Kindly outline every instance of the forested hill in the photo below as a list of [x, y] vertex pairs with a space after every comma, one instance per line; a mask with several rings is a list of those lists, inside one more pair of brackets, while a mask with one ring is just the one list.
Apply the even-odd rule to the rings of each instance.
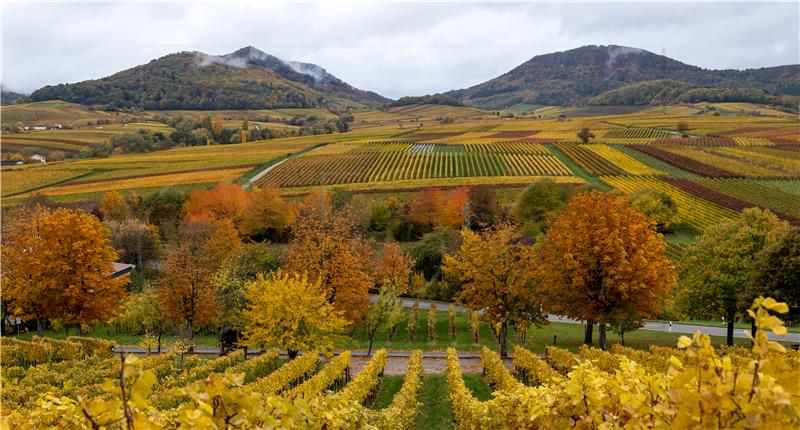
[[[224, 56], [212, 56], [197, 52], [184, 52], [168, 55], [140, 66], [125, 70], [105, 78], [77, 83], [46, 86], [34, 92], [30, 97], [33, 101], [56, 99], [108, 109], [127, 109], [134, 108], [160, 110], [169, 109], [248, 109], [299, 108], [353, 105], [375, 105], [387, 100], [376, 94], [356, 89], [329, 74], [317, 65], [296, 63], [286, 62], [249, 47]], [[269, 57], [275, 61], [259, 63], [258, 59]]]
[[504, 108], [520, 103], [551, 105], [581, 105], [604, 92], [634, 83], [657, 80], [667, 80], [678, 81], [694, 87], [723, 88], [749, 88], [763, 90], [772, 95], [800, 95], [800, 64], [747, 70], [710, 70], [690, 65], [641, 49], [611, 45], [607, 46], [585, 46], [580, 48], [537, 56], [499, 77], [468, 88], [444, 93], [470, 105], [490, 109]]

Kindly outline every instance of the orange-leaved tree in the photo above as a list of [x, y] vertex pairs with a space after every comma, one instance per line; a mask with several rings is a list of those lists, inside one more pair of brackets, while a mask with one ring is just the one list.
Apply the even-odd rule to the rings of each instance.
[[39, 205], [31, 208], [24, 208], [16, 211], [13, 216], [7, 216], [5, 229], [9, 230], [3, 235], [2, 246], [2, 266], [3, 300], [9, 302], [10, 313], [25, 320], [35, 319], [37, 323], [37, 335], [42, 336], [44, 320], [57, 317], [56, 310], [57, 301], [52, 300], [56, 294], [43, 268], [45, 263], [44, 256], [46, 243], [43, 238], [41, 225], [44, 217], [50, 213]]
[[655, 225], [632, 207], [624, 197], [592, 190], [574, 197], [565, 210], [552, 224], [538, 248], [538, 269], [542, 279], [541, 288], [546, 300], [545, 306], [552, 312], [588, 322], [585, 341], [591, 344], [591, 328], [594, 323], [600, 323], [599, 345], [603, 349], [606, 345], [606, 326], [634, 314], [644, 318], [656, 314], [676, 283], [675, 266], [664, 256], [665, 244], [661, 235], [656, 232]]
[[68, 324], [76, 324], [79, 331], [81, 325], [97, 321], [105, 321], [117, 313], [125, 296], [124, 285], [128, 280], [123, 278], [112, 279], [113, 263], [118, 256], [110, 244], [110, 232], [97, 218], [80, 210], [60, 209], [53, 211], [39, 208], [24, 212], [28, 219], [12, 225], [12, 229], [3, 242], [3, 274], [5, 293], [10, 295], [23, 316], [37, 319], [41, 329], [41, 319], [58, 317]]
[[398, 295], [407, 292], [410, 280], [410, 275], [415, 263], [414, 259], [402, 250], [397, 242], [388, 242], [383, 244], [383, 252], [375, 265], [374, 273], [376, 281], [381, 284], [387, 284], [391, 283], [395, 288]]
[[535, 272], [531, 270], [534, 263], [534, 248], [522, 240], [515, 226], [508, 224], [500, 224], [479, 234], [465, 228], [461, 232], [463, 242], [458, 252], [445, 257], [443, 271], [446, 276], [461, 282], [461, 291], [458, 296], [458, 300], [471, 310], [483, 310], [483, 315], [493, 327], [500, 326], [498, 340], [502, 357], [507, 355], [507, 341], [508, 327], [523, 321], [540, 326], [547, 323], [546, 317], [542, 312], [542, 303], [536, 288]]
[[437, 188], [423, 190], [409, 205], [409, 217], [414, 221], [420, 224], [432, 226], [438, 225], [456, 227], [464, 224], [466, 217], [466, 208], [469, 201], [469, 190], [466, 188], [460, 188], [446, 192]]
[[182, 226], [180, 239], [177, 247], [169, 253], [164, 263], [163, 275], [159, 280], [158, 298], [173, 321], [186, 324], [187, 336], [191, 346], [196, 327], [206, 325], [212, 321], [214, 309], [214, 274], [241, 245], [238, 236], [229, 220], [210, 225], [201, 223], [189, 223]]
[[334, 304], [337, 310], [344, 311], [346, 318], [353, 322], [360, 322], [369, 307], [368, 292], [373, 283], [372, 275], [366, 270], [371, 257], [372, 249], [359, 231], [358, 219], [349, 205], [334, 211], [330, 193], [324, 192], [315, 192], [306, 197], [292, 228], [293, 238], [283, 268], [290, 273], [307, 273], [311, 282], [320, 282], [329, 302]]
[[186, 221], [213, 223], [225, 219], [229, 220], [238, 228], [250, 198], [249, 193], [245, 191], [238, 185], [230, 183], [221, 183], [215, 187], [207, 190], [203, 189], [191, 192], [184, 206]]
[[254, 188], [250, 194], [250, 200], [242, 215], [240, 230], [243, 236], [247, 236], [254, 240], [265, 240], [278, 241], [285, 240], [286, 233], [291, 222], [291, 214], [286, 203], [282, 198], [276, 187], [269, 185], [262, 189]]

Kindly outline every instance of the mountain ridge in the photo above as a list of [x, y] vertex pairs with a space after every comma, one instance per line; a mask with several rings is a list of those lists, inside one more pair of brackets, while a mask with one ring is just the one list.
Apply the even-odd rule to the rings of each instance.
[[34, 91], [29, 98], [34, 101], [56, 99], [109, 109], [255, 109], [366, 106], [375, 107], [390, 101], [376, 93], [355, 88], [327, 72], [324, 68], [310, 63], [288, 62], [249, 46], [225, 55], [211, 55], [196, 51], [185, 51], [169, 54], [141, 65], [121, 71], [107, 77], [69, 84], [49, 85]]
[[755, 69], [733, 70], [710, 70], [688, 64], [638, 48], [614, 45], [588, 45], [570, 50], [538, 55], [507, 72], [487, 81], [466, 88], [443, 93], [472, 106], [490, 109], [505, 108], [519, 103], [557, 105], [565, 106], [587, 104], [591, 98], [629, 84], [657, 80], [674, 80], [701, 87], [722, 88], [754, 88], [778, 95], [800, 95], [800, 65], [787, 65]]

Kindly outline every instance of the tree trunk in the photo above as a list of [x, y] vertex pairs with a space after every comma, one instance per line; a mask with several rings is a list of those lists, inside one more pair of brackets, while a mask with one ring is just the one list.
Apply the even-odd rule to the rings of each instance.
[[37, 335], [40, 337], [44, 336], [43, 335], [43, 322], [41, 317], [39, 316], [36, 317], [37, 329]]
[[161, 343], [162, 337], [162, 329], [163, 328], [159, 327], [157, 337], [157, 350], [159, 354], [161, 353], [162, 341]]
[[757, 332], [757, 328], [754, 318], [751, 322], [751, 334], [753, 338], [754, 340]]
[[504, 358], [508, 356], [507, 351], [507, 330], [508, 328], [507, 323], [503, 322], [500, 331], [498, 334], [498, 339], [500, 346], [500, 356]]
[[733, 346], [734, 336], [734, 316], [729, 315], [728, 317], [727, 326], [727, 345], [729, 346]]
[[599, 346], [602, 350], [606, 351], [606, 327], [607, 327], [605, 323], [599, 323], [598, 328], [599, 326]]
[[584, 344], [588, 345], [592, 345], [593, 328], [593, 324], [595, 324], [591, 321], [587, 321], [586, 323]]
[[77, 324], [76, 325], [76, 334], [77, 336], [81, 336], [83, 335], [82, 330], [81, 324], [79, 323]]
[[371, 356], [371, 352], [373, 344], [374, 335], [370, 335], [370, 339], [369, 343], [368, 352], [367, 356]]
[[187, 332], [189, 344], [189, 352], [193, 352], [193, 340], [194, 334], [193, 325], [191, 320], [187, 320], [187, 328], [188, 334]]
[[624, 331], [621, 330], [620, 332], [621, 342], [622, 346], [625, 347]]
[[290, 360], [292, 360], [296, 358], [298, 354], [299, 351], [295, 350], [287, 350], [287, 354]]

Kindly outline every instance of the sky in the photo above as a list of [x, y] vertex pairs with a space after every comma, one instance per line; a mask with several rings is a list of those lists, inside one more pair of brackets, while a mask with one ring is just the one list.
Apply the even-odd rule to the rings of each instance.
[[447, 2], [364, 3], [334, 2], [310, 3], [260, 2], [214, 2], [128, 3], [4, 2], [0, 5], [2, 16], [2, 84], [5, 89], [28, 93], [45, 85], [97, 79], [178, 51], [197, 51], [220, 55], [250, 45], [281, 58], [318, 64], [334, 75], [356, 87], [374, 91], [391, 98], [432, 93], [468, 87], [502, 74], [537, 55], [589, 45], [613, 44], [641, 48], [708, 69], [751, 68], [800, 63], [800, 1], [777, 3], [758, 2], [554, 3], [507, 2], [479, 3]]

